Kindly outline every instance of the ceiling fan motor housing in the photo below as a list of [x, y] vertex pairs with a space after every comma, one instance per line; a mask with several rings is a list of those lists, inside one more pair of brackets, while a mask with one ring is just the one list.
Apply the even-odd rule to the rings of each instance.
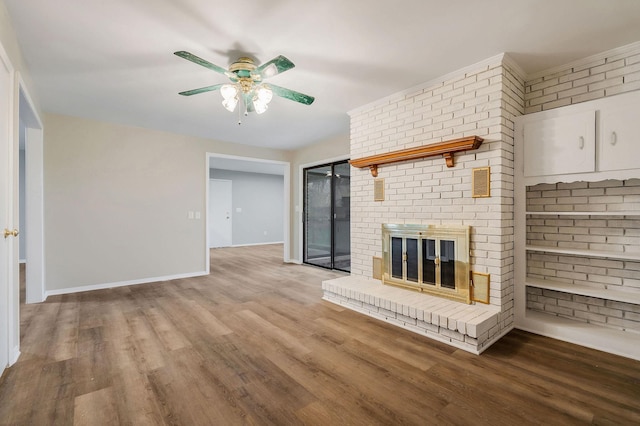
[[259, 74], [253, 74], [257, 67], [252, 59], [247, 57], [241, 57], [235, 62], [230, 65], [229, 71], [236, 75], [240, 78], [249, 78], [254, 77], [260, 78]]

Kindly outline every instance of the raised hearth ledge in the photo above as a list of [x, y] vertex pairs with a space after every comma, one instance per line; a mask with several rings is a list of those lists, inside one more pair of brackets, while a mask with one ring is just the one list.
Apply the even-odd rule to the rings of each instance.
[[334, 303], [364, 314], [478, 355], [513, 328], [500, 330], [501, 314], [499, 307], [488, 305], [469, 305], [409, 290], [382, 284], [380, 280], [354, 276], [349, 276], [323, 281], [323, 300]]

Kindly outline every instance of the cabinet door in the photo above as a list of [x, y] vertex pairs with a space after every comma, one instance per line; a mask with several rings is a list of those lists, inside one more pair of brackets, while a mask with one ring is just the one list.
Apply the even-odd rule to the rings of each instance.
[[591, 172], [595, 171], [595, 109], [589, 111], [525, 122], [523, 126], [524, 146], [524, 177]]
[[610, 107], [604, 108], [600, 113], [600, 135], [598, 157], [598, 171], [604, 171], [634, 169], [640, 167], [640, 104], [637, 100]]

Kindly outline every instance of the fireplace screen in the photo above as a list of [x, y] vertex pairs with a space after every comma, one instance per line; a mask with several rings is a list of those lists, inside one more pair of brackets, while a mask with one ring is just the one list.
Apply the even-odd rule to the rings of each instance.
[[470, 304], [469, 279], [469, 227], [459, 226], [411, 225], [401, 224], [384, 224], [382, 228], [383, 242], [383, 272], [382, 283], [404, 287], [437, 295]]

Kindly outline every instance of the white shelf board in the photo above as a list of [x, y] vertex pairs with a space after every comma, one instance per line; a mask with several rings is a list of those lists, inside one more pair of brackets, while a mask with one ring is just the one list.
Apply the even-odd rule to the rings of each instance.
[[636, 304], [640, 304], [640, 293], [635, 293], [616, 290], [602, 289], [568, 283], [564, 283], [551, 280], [538, 279], [527, 277], [525, 283], [525, 285], [533, 287], [559, 291], [574, 294], [622, 302]]
[[640, 261], [640, 252], [624, 252], [602, 251], [582, 249], [577, 249], [553, 247], [530, 245], [526, 245], [525, 249], [528, 251], [532, 251], [580, 256], [626, 260]]
[[526, 211], [526, 215], [546, 215], [561, 216], [565, 215], [572, 216], [640, 216], [640, 211], [601, 211], [597, 212], [581, 211]]
[[553, 315], [535, 311], [527, 310], [524, 317], [517, 321], [516, 328], [526, 331], [576, 344], [630, 358], [640, 361], [640, 334], [609, 328], [559, 317]]

